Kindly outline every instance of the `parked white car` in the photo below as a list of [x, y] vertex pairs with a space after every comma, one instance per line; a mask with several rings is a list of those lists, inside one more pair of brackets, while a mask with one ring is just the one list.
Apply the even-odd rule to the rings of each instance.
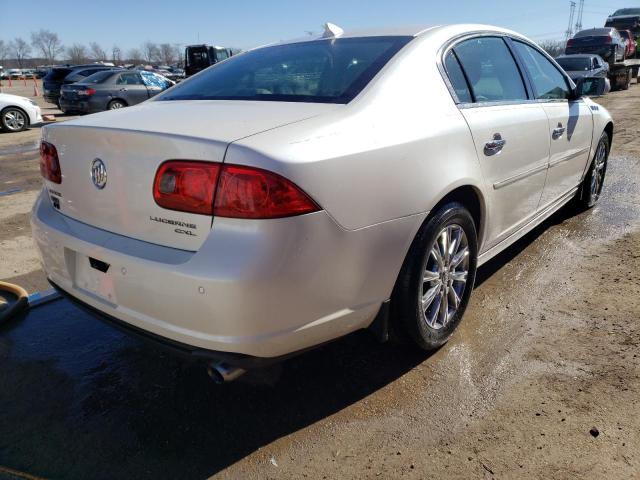
[[37, 124], [42, 122], [41, 109], [34, 101], [24, 97], [8, 94], [0, 93], [0, 128], [5, 131], [10, 132], [16, 132], [21, 131], [27, 128], [31, 125]]
[[534, 43], [513, 31], [479, 25], [455, 25], [416, 30], [401, 30], [348, 34], [332, 26], [321, 36], [252, 50], [209, 68], [141, 105], [44, 127], [41, 158], [46, 184], [33, 210], [32, 225], [47, 276], [56, 287], [87, 307], [194, 355], [212, 360], [210, 373], [218, 379], [234, 378], [245, 368], [294, 353], [370, 326], [383, 336], [387, 320], [407, 333], [421, 349], [434, 349], [446, 342], [461, 320], [471, 294], [477, 268], [572, 200], [584, 208], [594, 206], [602, 190], [613, 130], [611, 116], [582, 93], [597, 93], [604, 85], [596, 79], [583, 79], [577, 88], [560, 67]]

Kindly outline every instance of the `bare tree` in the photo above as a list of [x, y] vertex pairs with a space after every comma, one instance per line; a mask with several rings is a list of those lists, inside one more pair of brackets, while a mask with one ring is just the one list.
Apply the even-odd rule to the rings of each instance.
[[85, 46], [81, 44], [75, 43], [67, 48], [67, 55], [72, 64], [81, 64], [87, 62], [87, 50]]
[[48, 65], [54, 64], [56, 57], [64, 51], [64, 48], [57, 34], [45, 29], [40, 29], [39, 31], [31, 33], [31, 44], [45, 59]]
[[29, 58], [31, 52], [31, 48], [27, 42], [23, 39], [17, 36], [11, 43], [9, 48], [11, 52], [17, 61], [19, 66], [19, 68], [23, 68], [26, 59]]
[[90, 54], [90, 55], [94, 60], [99, 61], [106, 61], [107, 54], [106, 53], [104, 49], [96, 42], [92, 42], [89, 44]]
[[143, 55], [142, 54], [139, 48], [134, 48], [130, 50], [129, 51], [128, 56], [130, 61], [135, 64], [138, 64], [142, 62]]
[[565, 45], [564, 42], [557, 40], [546, 40], [539, 44], [548, 54], [554, 58], [564, 53], [565, 49]]
[[159, 59], [160, 55], [160, 51], [157, 44], [149, 41], [146, 41], [142, 46], [142, 54], [145, 61], [150, 64], [155, 62]]
[[3, 39], [2, 41], [0, 38], [0, 62], [4, 62], [4, 60], [8, 57], [10, 49], [8, 44], [6, 44]]
[[120, 48], [116, 45], [113, 45], [112, 50], [112, 62], [117, 65], [121, 64], [122, 62], [122, 52]]
[[170, 65], [174, 64], [177, 60], [179, 56], [179, 49], [177, 45], [173, 45], [168, 43], [164, 43], [159, 46], [160, 59], [164, 65]]

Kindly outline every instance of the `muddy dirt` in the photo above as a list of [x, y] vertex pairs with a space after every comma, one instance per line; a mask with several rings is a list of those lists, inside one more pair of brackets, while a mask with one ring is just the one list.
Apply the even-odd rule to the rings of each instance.
[[[128, 376], [101, 379], [100, 387], [115, 398], [74, 391], [73, 381], [86, 388], [92, 379], [80, 376], [71, 381], [66, 373], [49, 364], [51, 388], [37, 387], [34, 392], [49, 396], [41, 418], [31, 421], [25, 413], [13, 419], [9, 391], [0, 394], [4, 427], [0, 431], [21, 445], [11, 450], [0, 437], [0, 463], [37, 475], [73, 478], [90, 478], [99, 459], [88, 454], [88, 444], [100, 445], [105, 458], [118, 452], [120, 439], [107, 433], [125, 423], [134, 439], [117, 463], [117, 472], [136, 478], [180, 477], [178, 465], [189, 459], [184, 478], [369, 478], [640, 478], [640, 139], [639, 134], [640, 84], [625, 92], [614, 92], [601, 100], [616, 120], [616, 134], [603, 195], [597, 208], [581, 213], [563, 210], [483, 268], [462, 325], [447, 345], [431, 356], [372, 345], [357, 335], [265, 371], [250, 373], [231, 386], [213, 387], [198, 377], [188, 382], [172, 369], [166, 379], [158, 372], [139, 379], [133, 390]], [[33, 130], [11, 140], [0, 134], [0, 192], [19, 185], [23, 191], [0, 198], [0, 277], [38, 289], [47, 288], [29, 238], [28, 215], [39, 182], [36, 151], [6, 151], [38, 137]], [[5, 383], [28, 397], [29, 384], [37, 385], [36, 363]], [[154, 422], [132, 421], [132, 410], [146, 404], [156, 416]], [[129, 350], [114, 357], [121, 371], [134, 376]], [[60, 446], [48, 445], [47, 456], [40, 452], [37, 439], [50, 433]], [[95, 408], [82, 410], [81, 416], [71, 407], [92, 400]], [[165, 452], [161, 445], [174, 445]]]

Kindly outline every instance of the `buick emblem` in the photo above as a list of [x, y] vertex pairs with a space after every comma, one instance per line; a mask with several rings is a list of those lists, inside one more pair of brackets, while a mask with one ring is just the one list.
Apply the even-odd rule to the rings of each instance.
[[107, 182], [107, 172], [106, 167], [104, 163], [101, 159], [97, 158], [92, 162], [91, 169], [91, 177], [94, 184], [98, 189], [103, 189]]

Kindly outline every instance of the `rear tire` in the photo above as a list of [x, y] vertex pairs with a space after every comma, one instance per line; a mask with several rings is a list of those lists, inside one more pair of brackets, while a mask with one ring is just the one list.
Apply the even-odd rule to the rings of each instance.
[[403, 330], [421, 349], [429, 351], [436, 349], [446, 343], [460, 322], [465, 311], [474, 285], [477, 263], [478, 246], [476, 229], [474, 221], [468, 210], [461, 203], [451, 202], [438, 209], [422, 226], [416, 236], [407, 255], [392, 296], [391, 304], [396, 326]]
[[119, 99], [115, 99], [115, 100], [110, 101], [107, 106], [108, 111], [109, 110], [114, 110], [127, 107], [127, 103], [124, 101]]
[[608, 159], [610, 151], [609, 137], [606, 132], [603, 132], [598, 143], [595, 154], [588, 171], [581, 185], [577, 199], [577, 205], [580, 210], [586, 210], [592, 208], [599, 200], [604, 184]]
[[626, 78], [625, 81], [622, 86], [622, 90], [628, 90], [630, 87], [632, 78], [632, 74], [631, 69], [629, 69], [625, 78]]

